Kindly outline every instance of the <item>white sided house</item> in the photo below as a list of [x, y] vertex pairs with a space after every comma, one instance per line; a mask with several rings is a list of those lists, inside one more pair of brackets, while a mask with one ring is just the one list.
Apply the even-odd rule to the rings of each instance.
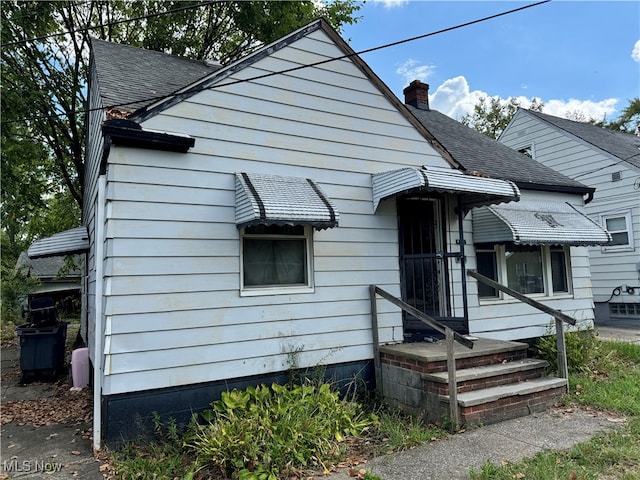
[[608, 130], [591, 124], [568, 120], [537, 112], [519, 109], [500, 137], [500, 142], [514, 149], [525, 152], [541, 163], [553, 169], [596, 189], [595, 198], [585, 206], [585, 214], [611, 233], [613, 240], [610, 244], [589, 247], [594, 299], [597, 319], [605, 320], [612, 317], [640, 319], [640, 136]]
[[407, 89], [407, 105], [401, 103], [324, 20], [319, 20], [235, 63], [219, 67], [102, 41], [93, 41], [89, 96], [90, 106], [83, 220], [89, 234], [86, 338], [95, 372], [95, 442], [119, 443], [152, 426], [152, 411], [184, 422], [229, 388], [286, 380], [288, 371], [323, 366], [328, 377], [347, 381], [357, 376], [373, 380], [374, 336], [382, 345], [422, 341], [435, 333], [387, 301], [377, 305], [378, 328], [373, 331], [370, 285], [374, 284], [461, 333], [504, 340], [533, 338], [546, 333], [551, 317], [490, 289], [482, 288], [464, 272], [472, 268], [572, 315], [586, 326], [592, 325], [593, 314], [587, 245], [608, 242], [608, 234], [581, 214], [583, 199], [594, 191], [529, 159], [519, 162], [521, 155], [428, 108], [426, 85], [417, 82]]

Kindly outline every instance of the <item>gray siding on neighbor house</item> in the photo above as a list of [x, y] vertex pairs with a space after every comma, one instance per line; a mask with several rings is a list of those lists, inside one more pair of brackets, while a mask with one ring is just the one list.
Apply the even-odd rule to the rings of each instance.
[[[341, 363], [373, 358], [368, 285], [374, 283], [399, 296], [398, 242], [395, 200], [384, 201], [374, 216], [371, 194], [371, 174], [408, 165], [448, 165], [396, 108], [349, 59], [273, 77], [203, 91], [143, 122], [143, 128], [193, 135], [196, 145], [186, 154], [112, 147], [108, 167], [105, 308], [105, 394], [166, 387], [281, 371], [289, 368]], [[314, 293], [240, 296], [240, 235], [235, 223], [235, 172], [247, 172], [311, 178], [320, 186], [340, 212], [340, 227], [313, 232]], [[320, 30], [236, 73], [224, 83], [343, 54]], [[380, 302], [381, 342], [402, 341], [402, 320], [397, 308]]]
[[[610, 299], [614, 288], [624, 284], [635, 286], [640, 285], [638, 266], [640, 259], [640, 192], [634, 184], [640, 176], [640, 170], [622, 159], [613, 156], [584, 141], [537, 118], [523, 111], [519, 111], [501, 137], [500, 142], [516, 149], [532, 144], [536, 160], [562, 173], [596, 189], [593, 201], [584, 207], [585, 213], [594, 221], [605, 227], [602, 215], [631, 213], [634, 244], [632, 249], [615, 251], [604, 247], [589, 247], [594, 300], [598, 302], [605, 302]], [[636, 295], [623, 295], [615, 297], [613, 301], [640, 302], [640, 290], [636, 290]], [[613, 181], [612, 175], [619, 171], [621, 176], [620, 181]]]

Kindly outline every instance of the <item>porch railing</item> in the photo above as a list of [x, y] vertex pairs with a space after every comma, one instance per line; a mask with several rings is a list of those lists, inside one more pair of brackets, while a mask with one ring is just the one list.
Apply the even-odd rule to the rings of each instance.
[[375, 285], [370, 285], [370, 299], [371, 303], [375, 377], [378, 390], [382, 393], [382, 383], [381, 364], [379, 344], [377, 309], [377, 300], [376, 295], [380, 296], [409, 314], [426, 324], [431, 328], [445, 335], [446, 340], [447, 356], [448, 385], [450, 416], [453, 427], [457, 430], [459, 426], [459, 414], [457, 398], [457, 390], [456, 371], [454, 349], [454, 342], [457, 342], [470, 349], [472, 349], [474, 345], [472, 341], [456, 332], [447, 326], [441, 323], [412, 306], [388, 293]]
[[467, 270], [467, 274], [475, 279], [479, 282], [491, 287], [519, 300], [539, 310], [552, 316], [555, 320], [557, 349], [558, 369], [558, 373], [560, 378], [568, 379], [568, 371], [564, 330], [564, 322], [575, 326], [576, 320], [558, 310], [552, 308], [520, 293], [485, 276], [473, 270]]

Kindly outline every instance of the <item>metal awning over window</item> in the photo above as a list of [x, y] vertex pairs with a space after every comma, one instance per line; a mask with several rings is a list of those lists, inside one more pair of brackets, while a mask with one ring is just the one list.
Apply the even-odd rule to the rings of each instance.
[[57, 233], [52, 236], [35, 241], [28, 249], [27, 254], [30, 258], [38, 258], [56, 256], [68, 255], [86, 252], [89, 247], [89, 236], [85, 227], [80, 227]]
[[333, 204], [317, 185], [312, 180], [298, 177], [288, 177], [250, 173], [236, 173], [236, 223], [239, 228], [254, 225], [311, 225], [317, 229], [332, 228], [338, 226], [339, 215]]
[[467, 211], [474, 207], [505, 202], [517, 201], [520, 196], [519, 189], [513, 182], [502, 180], [466, 174], [461, 171], [448, 168], [425, 166], [421, 168], [406, 168], [374, 174], [372, 178], [373, 202], [374, 212], [382, 199], [401, 194], [422, 191], [430, 191], [461, 195], [464, 210]]
[[611, 235], [604, 229], [568, 203], [562, 202], [530, 202], [522, 201], [517, 203], [487, 206], [473, 211], [473, 233], [474, 243], [493, 243], [512, 242], [516, 244], [543, 245], [600, 245], [610, 243]]

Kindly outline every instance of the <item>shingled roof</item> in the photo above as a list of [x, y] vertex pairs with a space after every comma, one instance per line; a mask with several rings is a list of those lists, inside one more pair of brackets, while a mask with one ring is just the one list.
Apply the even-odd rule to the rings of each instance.
[[459, 163], [468, 171], [474, 171], [492, 178], [514, 181], [520, 188], [529, 189], [586, 193], [593, 191], [593, 189], [554, 170], [536, 161], [528, 156], [518, 152], [439, 112], [431, 109], [417, 108], [411, 105], [406, 105], [414, 115], [433, 135], [442, 146], [448, 151], [455, 161]]
[[132, 112], [144, 107], [220, 69], [220, 65], [213, 65], [164, 53], [91, 38], [93, 64], [97, 75], [99, 91], [104, 108], [114, 107], [118, 110]]
[[578, 122], [528, 110], [525, 112], [560, 129], [614, 156], [623, 161], [640, 168], [640, 137], [628, 133], [618, 132], [588, 123], [582, 122]]

